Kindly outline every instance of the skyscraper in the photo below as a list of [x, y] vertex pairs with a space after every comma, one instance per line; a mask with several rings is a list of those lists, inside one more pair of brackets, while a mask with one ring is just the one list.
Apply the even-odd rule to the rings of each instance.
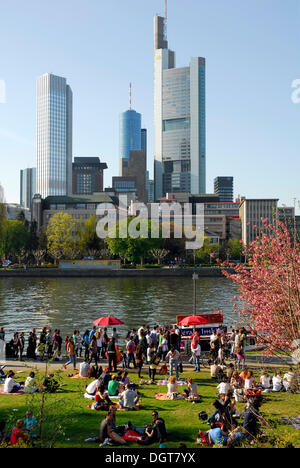
[[31, 209], [32, 199], [36, 192], [36, 168], [28, 168], [20, 171], [20, 205], [25, 208]]
[[141, 114], [132, 109], [130, 109], [120, 114], [119, 136], [120, 148], [120, 159], [129, 158], [131, 150], [141, 150]]
[[101, 163], [99, 157], [75, 157], [73, 165], [73, 194], [82, 194], [86, 195], [95, 193], [96, 192], [103, 192], [103, 171], [108, 168], [106, 163]]
[[233, 177], [216, 177], [214, 180], [214, 193], [220, 196], [220, 202], [233, 202]]
[[72, 195], [72, 91], [65, 78], [47, 73], [38, 78], [37, 83], [37, 191], [44, 199], [48, 196]]
[[165, 23], [166, 19], [157, 15], [154, 19], [154, 150], [155, 198], [160, 198], [168, 192], [189, 192], [193, 194], [206, 193], [206, 132], [205, 87], [205, 59], [200, 57], [192, 58], [188, 67], [175, 68], [175, 53], [169, 49], [165, 31]]

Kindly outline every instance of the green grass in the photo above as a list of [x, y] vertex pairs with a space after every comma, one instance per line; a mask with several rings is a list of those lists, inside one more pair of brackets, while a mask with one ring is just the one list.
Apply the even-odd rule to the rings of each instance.
[[[198, 389], [203, 401], [197, 405], [187, 401], [157, 401], [154, 397], [154, 392], [166, 392], [166, 387], [160, 387], [153, 385], [139, 387], [141, 398], [141, 410], [137, 412], [131, 412], [117, 411], [117, 425], [127, 424], [129, 419], [138, 428], [152, 421], [151, 413], [155, 408], [165, 420], [167, 429], [171, 433], [167, 442], [167, 448], [176, 448], [180, 442], [184, 442], [190, 448], [194, 448], [198, 430], [208, 430], [208, 426], [198, 420], [198, 413], [205, 410], [209, 414], [213, 413], [212, 403], [216, 397], [216, 382], [212, 381], [207, 371], [200, 374], [192, 373], [183, 373], [181, 377], [192, 377], [198, 382]], [[45, 413], [45, 430], [50, 438], [51, 434], [62, 424], [63, 428], [59, 429], [55, 447], [69, 448], [76, 447], [97, 448], [99, 444], [88, 444], [83, 441], [89, 437], [96, 437], [99, 431], [99, 427], [105, 413], [93, 411], [87, 407], [90, 402], [82, 397], [87, 381], [67, 378], [66, 373], [60, 373], [60, 379], [66, 384], [58, 394], [46, 396]], [[291, 441], [296, 447], [300, 448], [300, 432], [282, 423], [281, 418], [287, 416], [300, 416], [300, 396], [288, 393], [272, 393], [266, 395], [266, 400], [261, 412], [271, 421], [274, 428], [270, 431], [286, 441]], [[36, 394], [28, 396], [0, 396], [0, 419], [8, 420], [8, 430], [16, 420], [24, 417], [26, 409], [32, 409], [35, 417], [39, 418], [42, 394]], [[132, 380], [138, 382], [137, 376], [133, 373]], [[244, 404], [238, 404], [239, 410], [243, 410]], [[22, 380], [28, 375], [24, 372], [21, 376]], [[129, 447], [138, 447], [130, 442]], [[184, 386], [178, 388], [183, 391]]]

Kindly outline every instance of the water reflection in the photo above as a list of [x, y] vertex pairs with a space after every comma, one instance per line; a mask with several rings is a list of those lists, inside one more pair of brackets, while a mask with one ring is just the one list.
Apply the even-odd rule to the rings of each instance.
[[[67, 334], [78, 328], [82, 331], [91, 327], [93, 320], [103, 315], [112, 315], [116, 316], [125, 322], [125, 326], [118, 328], [123, 335], [130, 327], [137, 327], [143, 324], [166, 323], [174, 323], [177, 314], [184, 314], [193, 313], [193, 285], [191, 279], [185, 278], [63, 278], [54, 279], [22, 278], [1, 278], [0, 283], [0, 326], [4, 326], [8, 336], [15, 330], [29, 331], [33, 327], [40, 328], [44, 326], [55, 328], [60, 328], [63, 334]], [[233, 324], [232, 305], [230, 300], [236, 293], [236, 288], [231, 281], [224, 278], [200, 278], [197, 282], [197, 309], [199, 313], [211, 313], [215, 307], [224, 309], [225, 321], [229, 324]]]

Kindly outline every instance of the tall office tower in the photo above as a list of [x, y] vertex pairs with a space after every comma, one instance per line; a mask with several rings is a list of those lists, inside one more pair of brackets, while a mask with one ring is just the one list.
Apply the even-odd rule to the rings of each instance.
[[216, 177], [214, 180], [214, 193], [220, 196], [220, 202], [233, 202], [233, 177]]
[[166, 34], [166, 17], [155, 16], [154, 21], [154, 149], [155, 199], [165, 196], [167, 192], [189, 192], [193, 194], [206, 193], [206, 132], [205, 87], [205, 59], [200, 57], [192, 58], [188, 67], [175, 68], [175, 53], [169, 49]]
[[103, 174], [105, 169], [107, 169], [107, 163], [101, 163], [99, 157], [75, 157], [73, 165], [73, 194], [78, 194], [87, 195], [103, 191]]
[[119, 170], [122, 176], [122, 161], [125, 160], [125, 166], [126, 164], [126, 159], [129, 159], [130, 155], [130, 151], [135, 150], [141, 150], [142, 139], [141, 126], [141, 115], [134, 110], [130, 109], [120, 114], [119, 134], [120, 150], [119, 152], [121, 165]]
[[25, 208], [31, 209], [32, 199], [36, 192], [36, 168], [28, 168], [20, 171], [20, 205]]
[[47, 73], [38, 78], [37, 83], [37, 191], [44, 199], [48, 196], [60, 196], [72, 194], [72, 90], [64, 78]]

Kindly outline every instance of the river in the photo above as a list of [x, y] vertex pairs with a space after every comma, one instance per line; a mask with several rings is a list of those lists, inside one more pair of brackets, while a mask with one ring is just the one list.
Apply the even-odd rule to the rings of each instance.
[[[91, 327], [94, 320], [104, 315], [114, 315], [126, 323], [117, 329], [123, 337], [131, 327], [137, 328], [142, 325], [167, 324], [175, 323], [177, 314], [193, 314], [193, 280], [188, 278], [156, 278], [151, 278], [26, 278], [0, 278], [0, 326], [5, 328], [6, 340], [16, 331], [29, 332], [34, 326], [38, 331], [44, 326], [54, 329], [59, 328], [63, 336], [71, 333], [75, 328], [83, 332]], [[200, 278], [197, 282], [197, 313], [211, 313], [215, 307], [224, 309], [224, 322], [228, 325], [235, 323], [230, 300], [236, 293], [236, 286], [229, 280], [225, 278]]]

